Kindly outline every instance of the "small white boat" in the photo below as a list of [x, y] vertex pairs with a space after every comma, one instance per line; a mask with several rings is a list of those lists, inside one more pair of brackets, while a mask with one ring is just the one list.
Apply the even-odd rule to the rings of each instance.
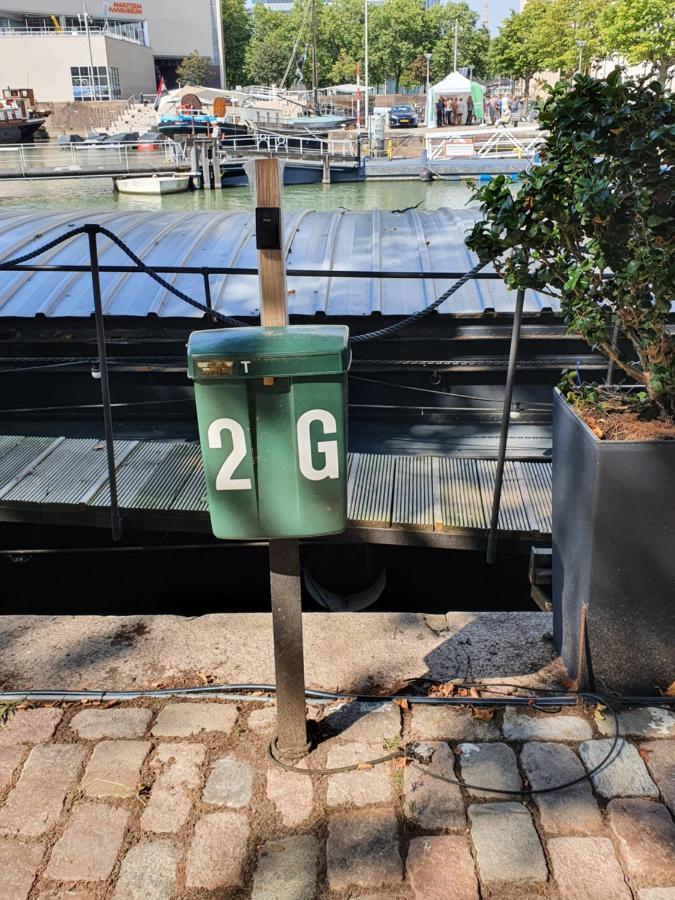
[[189, 189], [190, 176], [181, 174], [171, 174], [167, 175], [159, 175], [116, 178], [116, 187], [119, 192], [129, 194], [162, 195], [184, 192]]

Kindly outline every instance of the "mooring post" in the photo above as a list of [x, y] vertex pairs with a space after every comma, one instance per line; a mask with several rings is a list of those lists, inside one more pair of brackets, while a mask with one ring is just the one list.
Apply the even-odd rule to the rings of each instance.
[[499, 445], [492, 504], [491, 518], [487, 549], [487, 562], [492, 565], [496, 559], [496, 544], [506, 451], [511, 413], [513, 390], [518, 357], [520, 336], [524, 303], [525, 290], [520, 288], [517, 292], [511, 340], [501, 423]]
[[326, 145], [326, 150], [323, 157], [323, 164], [322, 183], [327, 184], [331, 184], [331, 180], [330, 157], [328, 151], [328, 145]]
[[113, 428], [104, 322], [101, 295], [99, 262], [97, 247], [97, 238], [98, 226], [94, 224], [86, 224], [85, 229], [88, 236], [97, 340], [105, 437], [111, 509], [111, 524], [113, 541], [120, 541], [122, 529], [118, 503]]
[[201, 145], [202, 159], [202, 174], [203, 190], [211, 190], [211, 177], [210, 170], [211, 166], [209, 156], [209, 146], [207, 141], [203, 140]]
[[214, 138], [212, 144], [212, 165], [214, 185], [214, 189], [218, 190], [222, 189], [222, 179], [220, 169], [219, 144], [218, 138]]
[[[299, 759], [307, 754], [310, 748], [307, 735], [301, 596], [301, 577], [298, 539], [269, 541], [270, 582], [277, 695], [277, 722], [276, 751], [280, 757], [289, 760]], [[257, 243], [262, 327], [288, 326], [288, 312], [283, 224], [281, 213], [282, 187], [282, 164], [276, 159], [257, 159], [254, 163]], [[276, 230], [275, 246], [271, 248], [269, 240], [262, 241], [262, 228]]]

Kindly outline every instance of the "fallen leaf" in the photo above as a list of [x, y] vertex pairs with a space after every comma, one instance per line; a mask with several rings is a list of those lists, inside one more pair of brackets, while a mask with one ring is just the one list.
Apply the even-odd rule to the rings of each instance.
[[402, 710], [406, 711], [410, 709], [410, 704], [407, 698], [396, 698], [394, 701], [395, 704], [399, 706]]
[[671, 697], [675, 697], [675, 681], [673, 681], [668, 687], [663, 690], [663, 696]]
[[561, 685], [564, 689], [568, 691], [572, 691], [576, 690], [577, 684], [576, 680], [570, 679], [571, 678], [566, 678], [561, 680]]
[[471, 717], [483, 721], [490, 721], [494, 718], [495, 710], [494, 708], [486, 707], [471, 707]]
[[406, 765], [408, 764], [409, 760], [406, 756], [401, 756], [393, 760], [393, 767], [396, 769], [405, 769]]
[[647, 763], [649, 762], [650, 757], [650, 753], [647, 749], [643, 748], [641, 748], [638, 752], [640, 757]]
[[604, 721], [606, 717], [603, 714], [603, 712], [607, 707], [599, 703], [594, 710], [594, 718], [598, 721]]

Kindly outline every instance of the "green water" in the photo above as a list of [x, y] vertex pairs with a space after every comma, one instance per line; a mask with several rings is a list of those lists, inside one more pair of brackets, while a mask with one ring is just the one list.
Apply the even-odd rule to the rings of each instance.
[[[15, 182], [0, 182], [0, 210], [16, 208], [66, 210], [169, 211], [183, 211], [248, 210], [252, 205], [249, 187], [229, 188], [218, 191], [195, 191], [162, 197], [123, 195], [113, 191], [112, 180], [104, 177], [78, 180]], [[419, 204], [419, 209], [433, 209], [441, 207], [462, 208], [469, 201], [471, 190], [464, 181], [437, 181], [430, 183], [419, 181], [372, 181], [327, 185], [320, 184], [287, 186], [284, 190], [284, 208], [288, 210], [309, 209], [320, 211], [342, 208], [353, 210], [377, 208], [384, 210], [401, 209]]]

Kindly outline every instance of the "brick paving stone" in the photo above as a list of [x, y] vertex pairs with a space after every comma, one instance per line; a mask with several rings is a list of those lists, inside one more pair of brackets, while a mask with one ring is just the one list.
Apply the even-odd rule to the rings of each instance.
[[344, 814], [329, 821], [326, 847], [328, 884], [330, 889], [337, 892], [355, 888], [368, 889], [379, 889], [401, 885], [402, 879], [402, 862], [399, 851], [399, 838], [396, 816], [392, 809], [371, 810], [357, 810]]
[[[656, 707], [645, 707], [619, 712], [620, 733], [627, 737], [647, 738], [651, 739], [666, 738], [675, 738], [675, 713], [668, 709]], [[606, 717], [597, 723], [599, 732], [604, 735], [613, 736], [615, 727], [613, 717]]]
[[247, 725], [249, 729], [261, 735], [270, 735], [274, 732], [276, 724], [276, 707], [270, 704], [261, 709], [254, 710], [250, 713], [247, 721]]
[[675, 886], [675, 825], [665, 806], [645, 799], [614, 799], [608, 804], [609, 824], [616, 839], [619, 854], [625, 873], [639, 886]]
[[[458, 746], [457, 751], [459, 756], [461, 776], [465, 783], [497, 788], [508, 791], [520, 790], [522, 786], [515, 753], [509, 746], [503, 743], [482, 744], [472, 743], [463, 743]], [[484, 797], [492, 800], [509, 798], [509, 794], [496, 794], [491, 791], [483, 791], [468, 787], [468, 794], [473, 797]]]
[[205, 802], [237, 809], [245, 806], [250, 802], [253, 777], [251, 766], [247, 763], [232, 756], [225, 756], [214, 762], [202, 794], [202, 798]]
[[[390, 764], [384, 763], [367, 769], [336, 774], [328, 776], [327, 802], [329, 806], [337, 806], [345, 804], [360, 806], [385, 802], [392, 799], [391, 769]], [[359, 763], [383, 754], [372, 745], [355, 742], [331, 747], [327, 755], [326, 768], [335, 768]]]
[[45, 850], [45, 845], [41, 843], [29, 844], [0, 838], [0, 900], [24, 900], [28, 897]]
[[515, 802], [501, 802], [470, 806], [468, 812], [471, 828], [471, 838], [476, 851], [479, 875], [482, 885], [489, 889], [530, 885], [542, 885], [547, 881], [548, 875], [545, 857], [529, 812], [523, 804]]
[[0, 728], [0, 747], [7, 747], [21, 744], [34, 745], [46, 742], [51, 738], [62, 717], [62, 711], [54, 708], [35, 708], [37, 709], [17, 710]]
[[410, 843], [406, 860], [407, 879], [411, 888], [414, 900], [478, 900], [478, 885], [468, 841], [465, 836], [450, 836], [442, 835], [415, 838]]
[[25, 745], [15, 745], [15, 746], [0, 748], [0, 792], [2, 792], [10, 783], [26, 751]]
[[190, 743], [164, 743], [159, 745], [149, 767], [156, 775], [147, 805], [141, 817], [141, 826], [144, 830], [159, 833], [174, 833], [180, 830], [188, 819], [192, 805], [192, 800], [189, 791], [199, 788], [203, 782], [200, 769], [205, 757], [206, 749], [202, 744]]
[[413, 714], [410, 733], [412, 740], [434, 741], [438, 740], [480, 742], [486, 741], [499, 740], [500, 736], [498, 724], [494, 721], [487, 721], [472, 717], [469, 710], [462, 710], [436, 705], [416, 705], [412, 704]]
[[237, 710], [235, 705], [204, 702], [192, 703], [185, 702], [168, 705], [161, 710], [152, 731], [153, 736], [178, 737], [187, 737], [207, 732], [219, 731], [229, 734], [232, 730], [237, 719]]
[[71, 744], [42, 744], [34, 747], [28, 756], [17, 784], [9, 794], [4, 805], [0, 810], [0, 834], [13, 834], [25, 837], [38, 837], [47, 832], [56, 822], [60, 816], [67, 791], [76, 781], [86, 751], [84, 747]]
[[675, 887], [660, 887], [655, 888], [647, 888], [638, 892], [638, 900], [675, 900]]
[[568, 715], [532, 714], [509, 706], [505, 711], [502, 728], [504, 736], [508, 741], [581, 741], [590, 739], [592, 735], [591, 725], [584, 719], [578, 716]]
[[114, 739], [134, 739], [141, 738], [145, 735], [153, 714], [152, 710], [144, 708], [120, 708], [105, 710], [90, 709], [82, 711], [76, 714], [71, 721], [70, 728], [76, 732], [80, 738], [87, 740]]
[[250, 830], [246, 814], [229, 811], [206, 814], [197, 822], [192, 842], [188, 852], [186, 864], [186, 888], [205, 888], [211, 890], [223, 887], [240, 887], [242, 869], [246, 858], [246, 848]]
[[321, 720], [322, 724], [327, 726], [344, 741], [377, 744], [394, 739], [401, 734], [401, 715], [399, 706], [391, 702], [379, 704], [352, 702], [327, 709]]
[[[543, 831], [550, 835], [595, 835], [603, 830], [602, 818], [589, 781], [585, 780], [577, 785], [550, 793], [536, 794], [532, 798], [538, 808]], [[532, 788], [539, 790], [567, 783], [585, 775], [586, 771], [574, 751], [565, 745], [545, 742], [533, 742], [525, 745], [521, 753], [521, 764]]]
[[[611, 761], [597, 773], [590, 776], [597, 794], [607, 799], [636, 796], [653, 797], [658, 798], [660, 792], [650, 777], [644, 762], [633, 745], [621, 739], [616, 752]], [[613, 743], [612, 739], [586, 741], [579, 746], [579, 753], [588, 772], [605, 758]]]
[[599, 896], [598, 890], [601, 883], [601, 900], [631, 900], [632, 895], [625, 882], [622, 870], [616, 857], [611, 841], [606, 838], [590, 837], [559, 837], [548, 841], [547, 846], [552, 868], [552, 874], [559, 892], [560, 900], [598, 900]]
[[432, 776], [437, 775], [455, 780], [454, 767], [455, 758], [451, 748], [445, 742], [428, 742], [434, 749], [434, 755], [430, 765], [412, 764], [406, 766], [404, 777], [404, 812], [407, 818], [426, 830], [464, 830], [466, 823], [463, 801], [459, 785], [446, 782]]
[[675, 741], [664, 741], [660, 740], [647, 742], [640, 744], [640, 755], [645, 760], [648, 770], [660, 790], [663, 800], [675, 817]]
[[95, 887], [88, 888], [58, 887], [54, 887], [41, 892], [38, 896], [37, 900], [99, 900], [99, 896]]
[[319, 841], [312, 835], [296, 835], [268, 842], [260, 848], [254, 879], [251, 900], [312, 900], [315, 896], [318, 871]]
[[171, 900], [176, 879], [179, 854], [175, 846], [168, 840], [158, 840], [152, 842], [138, 843], [130, 849], [123, 860], [113, 896], [114, 900]]
[[121, 847], [130, 814], [127, 810], [102, 804], [87, 803], [74, 806], [63, 835], [54, 846], [45, 874], [50, 878], [61, 881], [105, 881], [111, 873]]
[[[312, 811], [313, 805], [313, 788], [312, 779], [307, 776], [286, 771], [271, 763], [267, 772], [266, 795], [276, 808], [280, 815], [283, 823], [286, 827], [293, 828], [298, 826], [308, 818]], [[293, 764], [298, 767], [306, 766], [306, 762], [302, 761]]]
[[152, 746], [150, 742], [134, 741], [115, 741], [107, 740], [99, 742], [95, 747], [82, 779], [82, 790], [85, 795], [92, 798], [131, 797], [137, 794], [141, 779], [140, 772], [144, 761]]

